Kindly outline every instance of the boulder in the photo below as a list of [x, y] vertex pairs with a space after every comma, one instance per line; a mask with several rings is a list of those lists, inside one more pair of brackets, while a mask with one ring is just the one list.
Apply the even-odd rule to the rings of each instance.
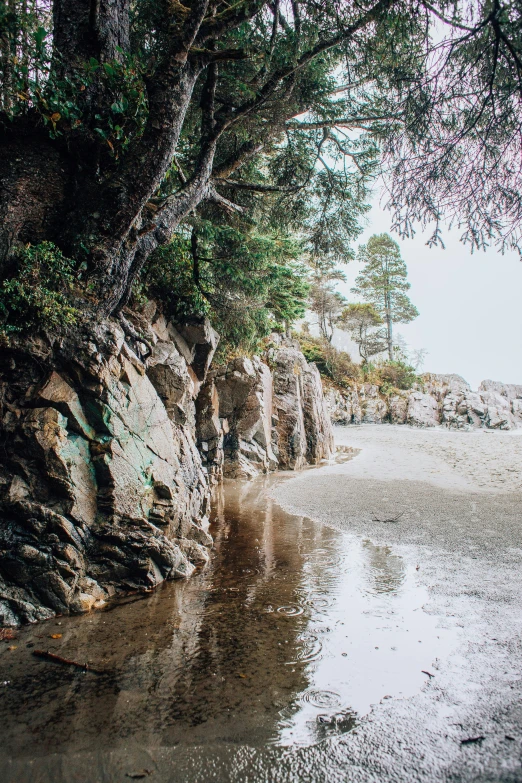
[[272, 447], [272, 398], [273, 390], [272, 379], [269, 367], [257, 357], [250, 358], [242, 357], [233, 360], [224, 368], [216, 373], [213, 380], [219, 403], [219, 418], [226, 422], [226, 432], [223, 431], [224, 475], [228, 477], [250, 477], [273, 470], [277, 467], [278, 461]]
[[307, 442], [303, 409], [303, 369], [306, 361], [297, 348], [291, 345], [282, 344], [271, 351], [270, 359], [273, 370], [273, 374], [275, 438], [278, 450], [279, 466], [285, 469], [301, 469], [306, 463]]
[[386, 420], [388, 416], [388, 407], [385, 400], [380, 397], [379, 389], [376, 385], [368, 384], [362, 384], [359, 388], [359, 396], [362, 415], [361, 422], [366, 423], [379, 424]]
[[461, 376], [454, 374], [425, 374], [411, 392], [401, 391], [387, 397], [380, 393], [378, 387], [366, 383], [345, 391], [326, 386], [325, 395], [333, 423], [345, 424], [358, 423], [378, 423], [389, 421], [394, 424], [408, 424], [421, 427], [444, 426], [451, 429], [467, 430], [475, 428], [508, 429], [522, 426], [522, 385], [500, 383], [488, 380], [481, 383], [478, 392], [472, 391], [469, 385]]
[[495, 392], [509, 400], [516, 399], [522, 399], [522, 385], [512, 384], [506, 384], [489, 380], [483, 380], [479, 387], [479, 393], [484, 392]]
[[460, 376], [456, 374], [441, 374], [427, 373], [422, 376], [423, 389], [426, 393], [432, 395], [440, 404], [448, 394], [452, 394], [457, 397], [462, 396], [471, 391], [469, 384]]
[[409, 395], [405, 393], [400, 394], [390, 395], [388, 402], [389, 419], [392, 424], [405, 424], [408, 416], [408, 399]]
[[329, 458], [333, 451], [333, 435], [328, 411], [324, 397], [320, 375], [315, 365], [308, 364], [304, 356], [293, 343], [280, 341], [270, 352], [268, 363], [255, 356], [238, 358], [210, 372], [197, 400], [197, 440], [204, 466], [210, 477], [252, 478], [280, 467], [287, 469], [297, 469]]
[[303, 393], [302, 400], [305, 431], [307, 447], [306, 452], [306, 460], [308, 464], [317, 464], [323, 460], [327, 460], [335, 452], [334, 439], [328, 409], [324, 398], [320, 374], [315, 364], [305, 361], [302, 370], [302, 385]]
[[359, 396], [356, 388], [348, 389], [339, 389], [331, 387], [325, 387], [325, 400], [332, 424], [345, 425], [361, 423], [362, 415]]
[[322, 389], [319, 372], [314, 364], [309, 364], [299, 349], [298, 344], [288, 339], [281, 339], [276, 347], [271, 349], [269, 358], [273, 371], [275, 439], [277, 446], [280, 467], [287, 469], [298, 469], [307, 464], [315, 464], [324, 459], [328, 459], [333, 452], [333, 434], [329, 415]]
[[432, 396], [419, 391], [415, 391], [409, 395], [408, 399], [406, 419], [406, 423], [418, 427], [432, 427], [440, 424], [440, 416], [436, 399]]

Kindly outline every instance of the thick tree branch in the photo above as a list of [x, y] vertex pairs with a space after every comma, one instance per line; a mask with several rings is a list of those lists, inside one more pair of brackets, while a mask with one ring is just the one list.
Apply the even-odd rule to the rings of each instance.
[[205, 18], [200, 27], [197, 38], [198, 42], [202, 43], [211, 38], [216, 38], [221, 36], [228, 31], [235, 28], [240, 24], [253, 18], [266, 4], [266, 0], [240, 0], [240, 2], [234, 3], [222, 12], [213, 16]]
[[264, 146], [262, 142], [252, 140], [243, 144], [236, 153], [214, 168], [212, 174], [213, 179], [226, 179], [246, 162], [261, 151]]
[[182, 64], [186, 62], [189, 51], [194, 44], [196, 37], [200, 31], [203, 20], [207, 12], [209, 4], [209, 0], [192, 0], [190, 7], [190, 11], [181, 24], [177, 20], [173, 20], [173, 26], [177, 33], [172, 35], [169, 46], [170, 52], [167, 58], [167, 63], [171, 60]]
[[237, 204], [224, 197], [211, 185], [209, 188], [207, 195], [207, 200], [211, 201], [220, 206], [230, 213], [237, 213], [241, 214], [245, 211], [243, 207]]
[[273, 192], [279, 192], [294, 193], [300, 190], [304, 185], [288, 186], [278, 186], [259, 184], [227, 179], [221, 179], [220, 182], [235, 189], [264, 193]]
[[366, 123], [380, 121], [392, 120], [396, 121], [401, 119], [400, 115], [388, 114], [390, 115], [364, 116], [348, 117], [308, 122], [291, 121], [286, 123], [286, 128], [293, 130], [312, 130], [316, 129], [340, 127], [349, 128], [357, 128], [362, 123]]
[[267, 4], [272, 13], [277, 16], [278, 21], [282, 29], [288, 34], [293, 34], [293, 30], [284, 16], [281, 11], [278, 4], [277, 5], [269, 0]]
[[281, 82], [305, 67], [319, 55], [328, 51], [346, 42], [357, 32], [373, 22], [392, 4], [392, 0], [378, 0], [375, 5], [339, 34], [328, 39], [320, 41], [306, 52], [301, 55], [295, 64], [276, 70], [263, 86], [256, 97], [235, 110], [221, 112], [218, 118], [218, 124], [221, 133], [226, 129], [230, 127], [242, 118], [264, 105], [273, 94]]

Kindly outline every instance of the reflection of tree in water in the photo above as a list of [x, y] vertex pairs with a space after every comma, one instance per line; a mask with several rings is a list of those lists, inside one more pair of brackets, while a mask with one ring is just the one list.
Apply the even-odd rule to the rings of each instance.
[[[129, 740], [145, 745], [234, 741], [263, 744], [276, 738], [282, 710], [309, 686], [304, 663], [295, 663], [307, 623], [307, 612], [291, 617], [276, 610], [299, 602], [305, 554], [296, 545], [300, 521], [281, 512], [266, 499], [256, 503], [262, 482], [254, 482], [247, 487], [230, 488], [224, 505], [218, 501], [212, 531], [216, 545], [209, 565], [190, 579], [168, 584], [146, 599], [106, 612], [62, 620], [59, 653], [80, 661], [89, 660], [107, 671], [107, 675], [82, 674], [64, 667], [44, 665], [27, 652], [17, 671], [4, 672], [0, 661], [2, 679], [14, 679], [17, 684], [0, 707], [0, 719], [6, 728], [5, 739], [15, 755], [44, 747], [49, 751], [80, 751], [87, 746], [114, 747]], [[26, 723], [28, 731], [18, 732], [16, 727]]]
[[364, 573], [364, 577], [366, 582], [368, 591], [375, 594], [396, 593], [399, 591], [405, 579], [405, 568], [402, 558], [392, 553], [390, 547], [386, 546], [377, 546], [368, 540], [363, 541], [363, 552], [366, 558], [368, 566]]
[[[286, 665], [297, 658], [298, 639], [306, 626], [306, 616], [290, 617], [277, 612], [277, 608], [294, 604], [303, 568], [303, 556], [296, 545], [296, 520], [280, 511], [265, 497], [261, 481], [227, 488], [224, 506], [218, 502], [212, 531], [214, 539], [212, 590], [207, 599], [204, 622], [199, 631], [200, 653], [189, 665], [193, 679], [204, 672], [207, 682], [201, 683], [209, 698], [203, 700], [202, 707], [215, 724], [216, 738], [265, 743], [275, 738], [281, 709], [293, 701], [295, 695], [308, 686], [303, 665]], [[258, 502], [257, 494], [262, 492], [263, 502]], [[209, 686], [214, 688], [214, 693], [208, 693]], [[207, 678], [214, 672], [217, 677]]]

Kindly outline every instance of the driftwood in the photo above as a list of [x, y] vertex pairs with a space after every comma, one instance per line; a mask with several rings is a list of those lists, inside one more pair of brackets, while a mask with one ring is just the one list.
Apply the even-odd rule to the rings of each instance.
[[396, 516], [391, 518], [380, 518], [375, 515], [375, 512], [373, 512], [374, 516], [372, 517], [372, 521], [376, 522], [387, 523], [394, 523], [398, 522], [400, 518], [404, 515], [405, 512], [403, 511]]
[[474, 744], [476, 743], [481, 744], [482, 742], [485, 738], [486, 737], [482, 735], [478, 735], [480, 736], [466, 738], [460, 741], [461, 745]]
[[93, 668], [87, 663], [83, 664], [63, 657], [54, 653], [42, 650], [33, 650], [33, 654], [34, 656], [48, 660], [65, 665], [73, 666], [86, 672], [89, 671], [93, 673], [100, 674], [104, 673], [103, 671]]

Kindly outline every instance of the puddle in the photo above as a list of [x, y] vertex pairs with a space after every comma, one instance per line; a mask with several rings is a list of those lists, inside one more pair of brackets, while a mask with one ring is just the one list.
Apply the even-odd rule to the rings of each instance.
[[[149, 597], [86, 616], [56, 619], [21, 631], [15, 641], [0, 644], [0, 685], [0, 710], [3, 752], [15, 758], [125, 747], [130, 742], [150, 747], [234, 743], [256, 746], [304, 746], [352, 729], [359, 717], [384, 698], [405, 698], [418, 692], [428, 678], [421, 670], [433, 671], [437, 658], [444, 658], [455, 645], [454, 632], [437, 627], [438, 619], [421, 609], [429, 596], [416, 582], [416, 571], [390, 550], [282, 511], [266, 494], [276, 477], [243, 484], [228, 483], [217, 500], [213, 523], [215, 549], [211, 563], [190, 580], [168, 583]], [[34, 657], [31, 650], [40, 648], [79, 662], [87, 662], [104, 673], [83, 672]]]

